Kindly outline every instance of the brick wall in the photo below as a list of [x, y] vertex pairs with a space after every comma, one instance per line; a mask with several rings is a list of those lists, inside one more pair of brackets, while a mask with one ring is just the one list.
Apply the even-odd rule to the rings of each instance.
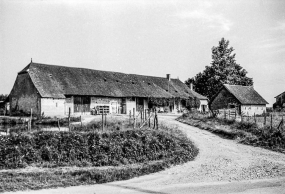
[[228, 108], [228, 104], [239, 104], [239, 103], [234, 96], [225, 89], [223, 88], [220, 92], [211, 103], [211, 109], [215, 110], [220, 109]]
[[10, 94], [10, 104], [11, 112], [14, 113], [17, 111], [20, 111], [29, 114], [32, 108], [33, 114], [40, 114], [40, 95], [39, 95], [37, 90], [33, 84], [30, 77], [28, 73], [24, 73], [26, 74], [21, 74], [17, 76], [15, 83]]

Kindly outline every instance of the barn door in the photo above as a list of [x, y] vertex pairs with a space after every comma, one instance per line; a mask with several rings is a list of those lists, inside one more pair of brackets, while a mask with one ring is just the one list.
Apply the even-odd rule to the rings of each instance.
[[85, 113], [90, 112], [90, 97], [86, 96], [75, 96], [74, 99], [74, 112], [78, 112]]

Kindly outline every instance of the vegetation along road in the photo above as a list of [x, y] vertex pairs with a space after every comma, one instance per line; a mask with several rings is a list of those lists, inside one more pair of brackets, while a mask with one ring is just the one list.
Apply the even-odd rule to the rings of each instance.
[[184, 131], [190, 139], [192, 139], [199, 149], [199, 155], [195, 160], [187, 163], [170, 168], [164, 171], [128, 180], [109, 183], [86, 186], [82, 186], [34, 191], [16, 192], [17, 194], [24, 193], [39, 193], [43, 194], [52, 193], [60, 194], [65, 193], [73, 194], [77, 193], [96, 194], [127, 193], [151, 193], [156, 194], [181, 193], [275, 193], [285, 193], [285, 155], [280, 153], [275, 152], [260, 148], [239, 144], [232, 140], [224, 139], [211, 133], [176, 121], [174, 116], [160, 116], [159, 120], [168, 125], [176, 125]]

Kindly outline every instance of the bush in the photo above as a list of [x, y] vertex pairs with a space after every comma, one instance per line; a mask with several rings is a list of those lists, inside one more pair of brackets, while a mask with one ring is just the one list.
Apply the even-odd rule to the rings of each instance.
[[174, 160], [176, 163], [193, 159], [197, 155], [198, 151], [187, 138], [176, 137], [172, 134], [161, 131], [145, 130], [130, 130], [126, 131], [118, 131], [102, 133], [86, 132], [87, 133], [73, 132], [52, 132], [42, 131], [29, 134], [15, 134], [13, 133], [9, 136], [0, 136], [0, 168], [19, 168], [32, 164], [38, 166], [48, 165], [53, 166], [66, 166], [70, 165], [83, 166], [87, 165], [96, 166], [116, 166], [122, 164], [128, 164], [139, 163], [157, 160], [170, 159]]

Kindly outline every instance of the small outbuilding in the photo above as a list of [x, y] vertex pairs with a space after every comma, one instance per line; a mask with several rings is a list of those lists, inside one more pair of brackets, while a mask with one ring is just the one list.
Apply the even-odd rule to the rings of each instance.
[[210, 106], [212, 110], [228, 109], [233, 109], [233, 108], [237, 110], [238, 114], [242, 114], [246, 115], [253, 116], [254, 114], [259, 115], [265, 112], [266, 112], [266, 104], [269, 104], [268, 103], [260, 94], [256, 92], [253, 86], [231, 85], [227, 84], [223, 84], [221, 88], [211, 100], [210, 105]]
[[282, 92], [282, 93], [278, 95], [275, 97], [276, 101], [273, 105], [273, 108], [276, 109], [280, 109], [285, 108], [285, 92]]

